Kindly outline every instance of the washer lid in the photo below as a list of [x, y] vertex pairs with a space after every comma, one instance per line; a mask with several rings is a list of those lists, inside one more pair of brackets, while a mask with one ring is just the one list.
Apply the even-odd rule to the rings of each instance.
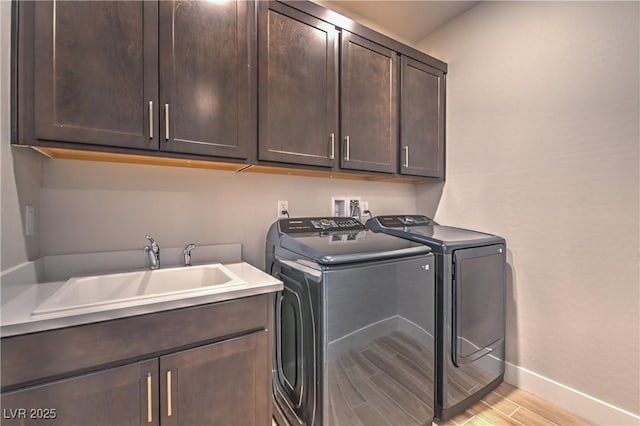
[[280, 240], [281, 247], [303, 256], [323, 265], [335, 265], [398, 258], [431, 253], [431, 248], [425, 245], [383, 234], [379, 234], [366, 230], [361, 231], [320, 233], [310, 234], [282, 234]]
[[[458, 248], [489, 245], [500, 243], [505, 243], [504, 239], [498, 236], [477, 231], [454, 227], [439, 225], [434, 222], [425, 216], [405, 215], [398, 215], [394, 216], [381, 216], [373, 218], [367, 222], [366, 227], [377, 232], [381, 232], [429, 245], [436, 252], [442, 253], [445, 252], [449, 253]], [[406, 217], [421, 218], [425, 218], [425, 220], [414, 220], [407, 224]]]

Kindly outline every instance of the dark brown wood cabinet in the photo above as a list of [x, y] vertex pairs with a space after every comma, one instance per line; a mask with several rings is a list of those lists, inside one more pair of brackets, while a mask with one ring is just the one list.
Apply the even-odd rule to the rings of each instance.
[[20, 16], [23, 32], [19, 69], [21, 73], [17, 80], [22, 90], [18, 105], [25, 134], [20, 136], [43, 140], [145, 149], [152, 149], [157, 146], [157, 130], [153, 136], [149, 103], [158, 100], [157, 53], [158, 4], [144, 1], [120, 2], [59, 2], [20, 2]]
[[397, 76], [397, 55], [394, 51], [344, 30], [342, 34], [341, 95], [342, 140], [342, 168], [360, 170], [392, 173], [396, 172], [397, 164], [398, 131]]
[[260, 160], [329, 167], [334, 165], [337, 154], [338, 111], [337, 96], [338, 33], [334, 26], [305, 14], [284, 4], [264, 1], [259, 3], [259, 145], [258, 156]]
[[265, 423], [264, 413], [268, 412], [271, 401], [270, 376], [270, 368], [264, 355], [269, 347], [268, 334], [266, 330], [233, 339], [160, 357], [161, 385], [161, 425], [260, 425]]
[[444, 162], [445, 158], [444, 145], [445, 112], [444, 73], [437, 69], [403, 55], [401, 59], [400, 120], [400, 174], [419, 176], [444, 179]]
[[35, 333], [2, 338], [2, 390], [3, 424], [98, 425], [195, 425], [245, 426], [270, 424], [271, 415], [272, 295], [265, 294], [235, 300]]
[[42, 385], [2, 394], [3, 416], [2, 425], [58, 425], [73, 426], [102, 425], [106, 426], [117, 425], [124, 426], [159, 425], [159, 421], [157, 409], [159, 405], [158, 368], [157, 358], [83, 375]]
[[245, 0], [223, 2], [185, 1], [160, 1], [159, 11], [160, 113], [161, 118], [160, 147], [162, 151], [244, 159], [248, 156], [250, 147], [255, 140], [255, 132], [251, 125], [255, 79], [253, 65], [250, 59], [250, 33], [253, 3]]
[[430, 179], [445, 179], [444, 114], [446, 64], [309, 1], [270, 1], [234, 0], [223, 2], [173, 0], [169, 1], [69, 1], [16, 2], [16, 28], [14, 48], [16, 90], [12, 106], [12, 142], [39, 147], [41, 152], [54, 158], [73, 158], [163, 164], [197, 167], [339, 177], [420, 182]]
[[251, 58], [254, 2], [240, 0], [227, 2], [152, 1], [18, 2], [18, 109], [17, 142], [26, 144], [84, 148], [88, 145], [207, 156], [246, 159], [256, 136], [251, 123], [256, 119], [251, 105], [255, 103], [255, 72]]

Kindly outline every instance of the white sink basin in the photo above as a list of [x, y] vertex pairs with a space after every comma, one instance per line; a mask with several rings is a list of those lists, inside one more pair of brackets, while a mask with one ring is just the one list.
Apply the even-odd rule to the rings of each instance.
[[31, 316], [59, 316], [74, 313], [89, 313], [109, 308], [128, 307], [156, 301], [163, 301], [225, 291], [233, 287], [245, 286], [247, 284], [221, 264], [206, 265], [142, 271], [74, 278], [69, 279], [59, 290], [37, 307]]

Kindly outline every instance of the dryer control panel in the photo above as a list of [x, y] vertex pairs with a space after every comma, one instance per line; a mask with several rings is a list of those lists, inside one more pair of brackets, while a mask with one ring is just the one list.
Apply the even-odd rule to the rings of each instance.
[[281, 219], [279, 222], [280, 231], [287, 234], [302, 233], [327, 232], [359, 231], [365, 229], [364, 225], [356, 219], [348, 217], [330, 217], [326, 218], [320, 217], [313, 217], [309, 218], [297, 218]]
[[377, 218], [381, 224], [386, 227], [394, 227], [417, 226], [421, 226], [432, 225], [436, 224], [433, 220], [426, 216], [422, 215], [396, 215], [394, 216], [378, 216]]

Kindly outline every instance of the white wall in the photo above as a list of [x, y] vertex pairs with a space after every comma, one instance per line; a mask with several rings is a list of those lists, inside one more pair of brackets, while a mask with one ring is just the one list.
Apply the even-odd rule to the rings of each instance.
[[[507, 361], [636, 414], [640, 413], [639, 173], [640, 13], [638, 2], [483, 2], [425, 39], [419, 47], [450, 64], [447, 85], [447, 179], [436, 214], [438, 222], [489, 231], [504, 236], [508, 241], [510, 263], [507, 338]], [[418, 189], [418, 210], [433, 209], [442, 188], [427, 186]]]

